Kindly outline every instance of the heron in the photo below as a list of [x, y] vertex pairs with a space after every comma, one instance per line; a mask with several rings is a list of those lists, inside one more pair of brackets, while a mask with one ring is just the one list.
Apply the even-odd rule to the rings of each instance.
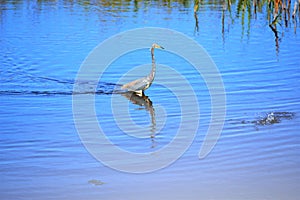
[[148, 89], [151, 85], [154, 79], [156, 71], [156, 67], [154, 54], [154, 50], [155, 48], [164, 49], [163, 47], [155, 43], [151, 46], [152, 67], [151, 71], [148, 76], [141, 78], [125, 84], [121, 87], [121, 89], [136, 93], [139, 95], [142, 95], [144, 90]]

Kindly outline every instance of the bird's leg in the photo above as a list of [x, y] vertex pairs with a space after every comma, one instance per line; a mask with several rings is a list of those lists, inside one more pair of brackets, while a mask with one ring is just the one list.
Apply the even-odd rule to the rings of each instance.
[[135, 92], [138, 96], [142, 97], [144, 94], [143, 90], [137, 90], [139, 91], [135, 91]]

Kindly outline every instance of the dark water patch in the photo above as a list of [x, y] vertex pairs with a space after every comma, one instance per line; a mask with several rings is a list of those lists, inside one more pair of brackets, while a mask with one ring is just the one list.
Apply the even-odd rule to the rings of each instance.
[[21, 96], [26, 95], [24, 96], [31, 95], [44, 96], [48, 96], [65, 95], [72, 95], [72, 92], [66, 91], [38, 91], [22, 90], [3, 90], [5, 91], [0, 91], [0, 96], [4, 96], [15, 95]]
[[41, 80], [50, 81], [58, 83], [67, 84], [73, 85], [74, 84], [73, 80], [61, 80], [53, 78], [45, 77], [36, 77], [36, 78]]
[[93, 90], [93, 86], [88, 83], [83, 83], [81, 84], [82, 90], [73, 91], [73, 83], [70, 82], [72, 81], [62, 81], [50, 78], [44, 78], [45, 80], [54, 81], [58, 83], [72, 85], [63, 91], [64, 87], [58, 87], [58, 90], [43, 88], [39, 90], [30, 90], [16, 89], [0, 90], [0, 96], [5, 96], [16, 95], [20, 96], [25, 95], [25, 96], [29, 95], [40, 96], [64, 96], [82, 94], [91, 94], [100, 95], [104, 94], [108, 95], [115, 94], [121, 94], [125, 92], [125, 91], [120, 89], [120, 85], [112, 83], [103, 83], [103, 82], [98, 84], [96, 90]]
[[92, 184], [96, 186], [102, 185], [105, 183], [99, 180], [93, 179], [92, 179], [87, 182], [90, 184]]

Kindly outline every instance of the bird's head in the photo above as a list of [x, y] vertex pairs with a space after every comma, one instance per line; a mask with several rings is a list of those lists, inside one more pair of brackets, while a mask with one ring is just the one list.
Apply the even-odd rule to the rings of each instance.
[[165, 48], [155, 43], [153, 45], [152, 43], [152, 48], [158, 48], [163, 49]]

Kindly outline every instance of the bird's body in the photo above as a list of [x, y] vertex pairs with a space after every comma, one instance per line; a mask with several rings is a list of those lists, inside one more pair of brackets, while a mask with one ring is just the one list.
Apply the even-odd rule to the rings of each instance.
[[152, 64], [152, 68], [150, 74], [147, 76], [133, 81], [123, 85], [121, 88], [128, 91], [137, 93], [139, 94], [143, 94], [143, 91], [149, 88], [151, 85], [154, 79], [156, 71], [156, 67], [154, 55], [154, 49], [156, 48], [165, 49], [159, 45], [155, 44], [153, 44], [151, 48]]
[[127, 89], [129, 91], [133, 92], [140, 93], [145, 90], [149, 88], [151, 86], [152, 82], [154, 79], [153, 77], [153, 80], [148, 79], [148, 76], [141, 78], [128, 83], [123, 85], [122, 88], [123, 89]]

